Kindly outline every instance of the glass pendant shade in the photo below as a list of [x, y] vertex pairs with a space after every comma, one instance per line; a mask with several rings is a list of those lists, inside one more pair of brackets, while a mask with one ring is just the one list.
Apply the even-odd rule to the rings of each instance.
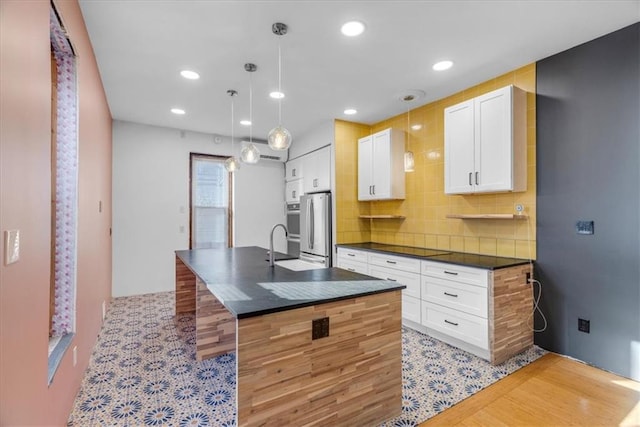
[[225, 162], [225, 167], [228, 172], [234, 172], [239, 169], [240, 169], [240, 163], [236, 157], [234, 156], [233, 156], [228, 158]]
[[292, 142], [292, 138], [290, 132], [285, 128], [279, 125], [269, 132], [268, 137], [268, 144], [271, 149], [276, 150], [286, 150], [290, 147]]
[[413, 172], [415, 168], [415, 163], [413, 153], [414, 152], [408, 151], [404, 153], [404, 168], [405, 172]]
[[250, 143], [242, 149], [241, 154], [241, 162], [249, 164], [257, 164], [260, 159], [260, 152], [254, 143]]

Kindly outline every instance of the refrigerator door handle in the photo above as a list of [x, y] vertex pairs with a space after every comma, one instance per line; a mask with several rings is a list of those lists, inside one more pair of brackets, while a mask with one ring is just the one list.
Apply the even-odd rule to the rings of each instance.
[[314, 206], [313, 199], [310, 199], [310, 233], [309, 232], [310, 238], [310, 249], [314, 249], [315, 237], [314, 233], [315, 227], [315, 223]]

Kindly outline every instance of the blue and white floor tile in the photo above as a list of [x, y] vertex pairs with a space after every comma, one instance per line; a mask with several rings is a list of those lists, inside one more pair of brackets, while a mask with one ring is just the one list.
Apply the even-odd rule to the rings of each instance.
[[[70, 415], [68, 425], [81, 427], [102, 426], [235, 426], [235, 354], [231, 353], [198, 363], [195, 358], [195, 319], [193, 315], [174, 316], [174, 297], [172, 291], [139, 296], [118, 298], [113, 300]], [[387, 422], [381, 426], [414, 426], [420, 423], [543, 355], [545, 351], [535, 347], [496, 367], [477, 357], [405, 327], [403, 331], [403, 390], [402, 415]]]

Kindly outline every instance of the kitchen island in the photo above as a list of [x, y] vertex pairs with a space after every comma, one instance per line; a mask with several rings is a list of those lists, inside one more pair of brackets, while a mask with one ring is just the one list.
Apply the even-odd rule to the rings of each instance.
[[301, 271], [292, 271], [279, 266], [269, 267], [266, 250], [257, 247], [176, 251], [176, 313], [196, 312], [196, 354], [199, 361], [229, 352], [236, 352], [236, 387], [237, 405], [236, 426], [268, 425], [374, 425], [401, 413], [401, 291], [404, 286], [392, 281], [381, 280], [336, 268]]

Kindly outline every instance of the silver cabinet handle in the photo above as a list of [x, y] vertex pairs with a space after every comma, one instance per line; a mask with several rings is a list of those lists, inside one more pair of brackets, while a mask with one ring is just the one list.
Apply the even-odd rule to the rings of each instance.
[[444, 322], [450, 324], [454, 326], [458, 326], [458, 323], [453, 322], [449, 321], [446, 319], [444, 319]]
[[375, 185], [372, 186], [373, 191], [373, 195], [375, 195]]
[[457, 277], [458, 273], [457, 272], [453, 272], [447, 271], [445, 269], [444, 273], [447, 274], [452, 275], [456, 275]]
[[478, 185], [479, 185], [479, 172], [475, 172], [475, 184]]
[[387, 263], [392, 264], [397, 264], [397, 262], [388, 260], [386, 260]]
[[445, 295], [457, 298], [459, 296], [456, 294], [452, 294], [445, 291], [444, 294]]
[[386, 280], [394, 282], [397, 282], [397, 280], [387, 277]]
[[347, 253], [347, 256], [354, 257], [355, 257], [355, 254], [351, 253]]
[[470, 186], [473, 185], [472, 182], [472, 172], [469, 172], [468, 178], [468, 182]]
[[292, 192], [292, 198], [295, 198], [296, 196], [296, 192], [294, 189]]

